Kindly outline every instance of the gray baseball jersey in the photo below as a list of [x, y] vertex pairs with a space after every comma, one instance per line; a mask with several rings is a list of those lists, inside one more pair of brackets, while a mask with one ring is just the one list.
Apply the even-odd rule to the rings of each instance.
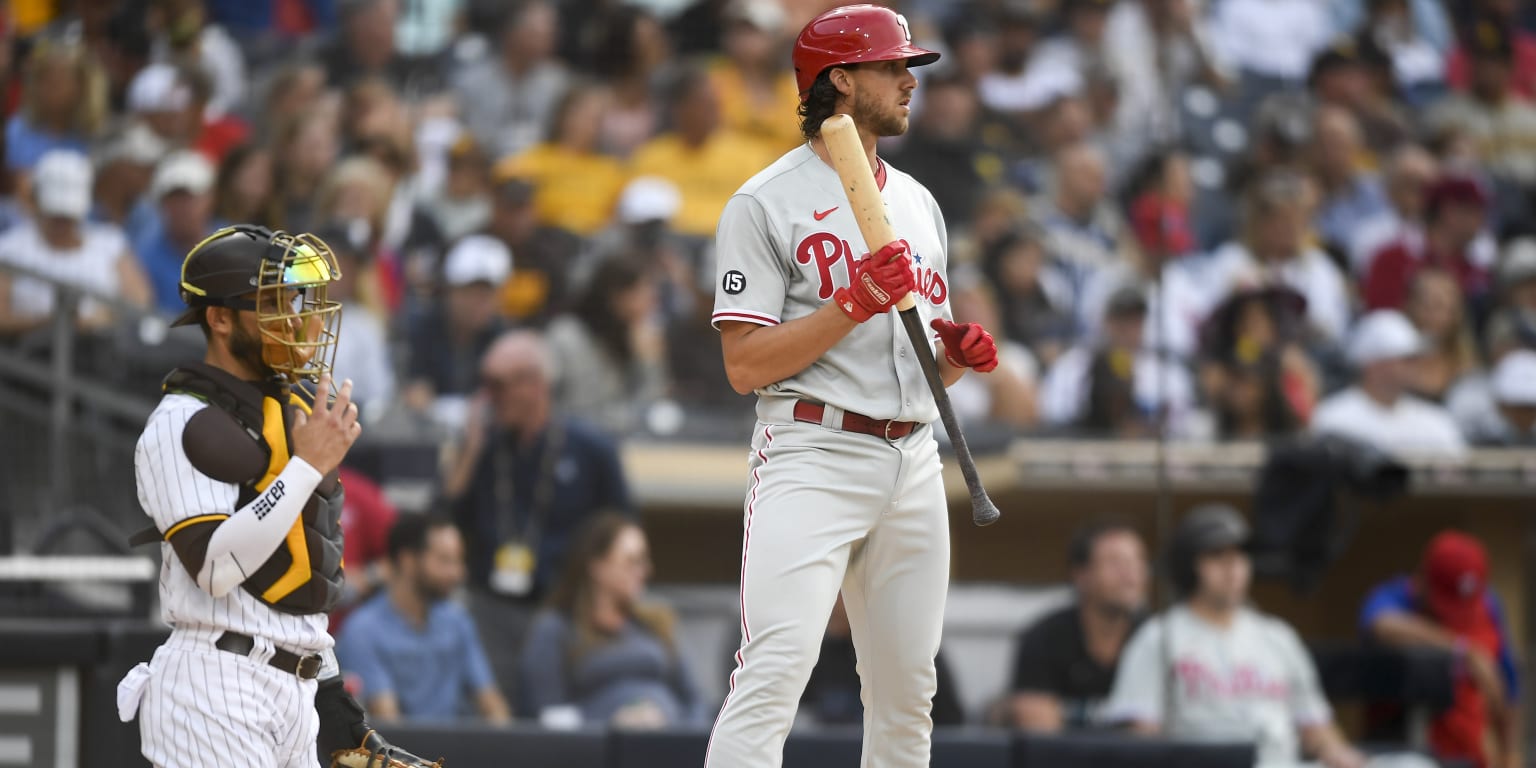
[[[717, 232], [717, 282], [713, 324], [728, 320], [774, 325], [810, 315], [831, 299], [836, 288], [848, 286], [855, 261], [868, 257], [871, 248], [865, 244], [836, 171], [804, 144], [751, 178], [726, 205]], [[937, 408], [899, 318], [894, 312], [862, 323], [812, 365], [797, 374], [757, 391], [761, 400], [782, 397], [811, 399], [878, 419], [931, 422], [938, 417]], [[881, 162], [875, 175], [896, 233], [908, 244], [914, 264], [917, 304], [925, 326], [934, 315], [952, 319], [948, 301], [946, 229], [933, 195], [910, 176]]]
[[[1256, 741], [1261, 768], [1292, 766], [1299, 762], [1298, 728], [1331, 722], [1332, 712], [1322, 693], [1315, 666], [1294, 630], [1285, 622], [1246, 608], [1240, 609], [1230, 628], [1210, 626], [1181, 605], [1146, 623], [1132, 637], [1120, 659], [1114, 686], [1104, 710], [1105, 719], [1112, 722], [1140, 722], [1160, 724], [1170, 736], [1217, 741]], [[1164, 685], [1171, 679], [1177, 681], [1172, 695], [1173, 716], [1165, 712]], [[1164, 650], [1165, 630], [1171, 647]]]

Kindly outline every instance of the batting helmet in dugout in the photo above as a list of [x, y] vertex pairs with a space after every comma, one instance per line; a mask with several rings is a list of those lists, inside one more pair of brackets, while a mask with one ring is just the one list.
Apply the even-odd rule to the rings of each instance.
[[816, 79], [823, 71], [834, 66], [880, 61], [909, 60], [909, 66], [920, 66], [933, 63], [939, 59], [940, 53], [913, 45], [910, 28], [905, 18], [891, 9], [870, 3], [835, 8], [814, 18], [801, 31], [794, 44], [792, 59], [801, 100], [805, 99]]
[[1207, 504], [1195, 508], [1181, 521], [1175, 530], [1166, 550], [1165, 565], [1178, 597], [1186, 597], [1197, 591], [1199, 578], [1197, 564], [1199, 557], [1205, 554], [1247, 545], [1250, 537], [1250, 527], [1235, 508], [1225, 504]]

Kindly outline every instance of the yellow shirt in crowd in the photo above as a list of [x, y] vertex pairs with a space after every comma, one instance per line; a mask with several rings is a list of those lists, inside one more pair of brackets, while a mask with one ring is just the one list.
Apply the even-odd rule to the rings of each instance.
[[493, 172], [496, 178], [522, 177], [528, 180], [535, 188], [533, 201], [536, 214], [542, 224], [561, 228], [582, 236], [590, 236], [604, 228], [609, 222], [626, 179], [622, 165], [614, 158], [596, 153], [577, 152], [555, 144], [541, 143], [520, 154], [500, 161]]
[[657, 176], [667, 179], [677, 186], [682, 200], [681, 207], [672, 222], [672, 228], [681, 234], [712, 238], [724, 205], [743, 183], [776, 159], [778, 154], [766, 148], [763, 143], [733, 131], [721, 130], [712, 135], [701, 147], [686, 147], [676, 134], [664, 134], [642, 145], [633, 156], [630, 170], [634, 176]]
[[797, 112], [799, 105], [798, 89], [793, 76], [789, 71], [781, 72], [775, 80], [769, 100], [757, 101], [745, 82], [738, 68], [728, 63], [722, 63], [711, 69], [710, 76], [720, 97], [721, 115], [725, 126], [748, 137], [759, 139], [774, 153], [782, 154], [804, 142], [799, 126]]

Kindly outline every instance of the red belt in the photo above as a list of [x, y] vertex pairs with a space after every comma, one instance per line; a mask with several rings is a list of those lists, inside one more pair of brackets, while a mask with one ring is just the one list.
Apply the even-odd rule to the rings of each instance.
[[[917, 422], [873, 418], [849, 411], [843, 411], [841, 425], [834, 425], [842, 430], [866, 434], [893, 441], [906, 437], [918, 426]], [[825, 410], [825, 405], [805, 400], [798, 400], [793, 407], [793, 416], [796, 421], [821, 425]]]

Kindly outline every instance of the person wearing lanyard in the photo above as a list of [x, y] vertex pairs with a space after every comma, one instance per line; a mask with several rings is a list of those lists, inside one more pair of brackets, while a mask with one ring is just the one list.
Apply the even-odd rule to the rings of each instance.
[[471, 403], [464, 439], [450, 463], [443, 484], [444, 503], [465, 536], [470, 574], [470, 605], [499, 684], [504, 692], [513, 692], [519, 650], [534, 610], [559, 570], [574, 532], [595, 515], [607, 511], [634, 514], [615, 441], [588, 424], [552, 412], [552, 363], [542, 337], [535, 331], [516, 330], [498, 337], [481, 360], [480, 386]]

